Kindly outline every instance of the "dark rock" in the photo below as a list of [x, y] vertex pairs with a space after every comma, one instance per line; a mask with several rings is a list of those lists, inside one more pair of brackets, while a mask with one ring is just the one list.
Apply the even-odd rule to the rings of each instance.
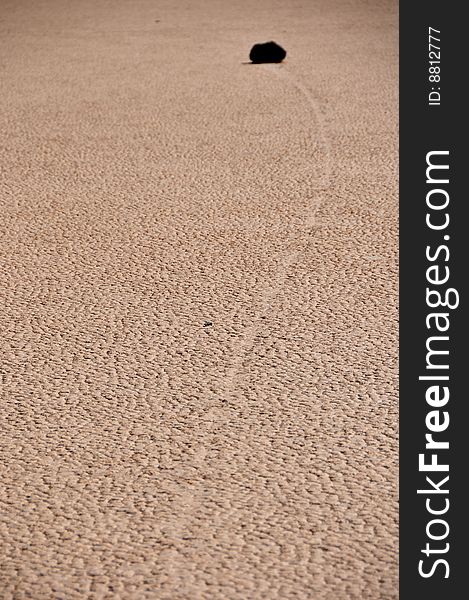
[[286, 56], [286, 51], [280, 46], [272, 41], [264, 43], [256, 44], [251, 49], [249, 57], [252, 62], [257, 64], [262, 63], [280, 63]]
[[203, 325], [204, 327], [208, 327], [213, 325], [214, 324], [210, 321], [206, 320]]

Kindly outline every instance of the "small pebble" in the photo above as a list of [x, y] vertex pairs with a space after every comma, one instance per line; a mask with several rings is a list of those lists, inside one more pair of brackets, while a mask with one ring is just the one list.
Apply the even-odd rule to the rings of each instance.
[[286, 52], [283, 48], [273, 41], [268, 41], [270, 42], [255, 44], [251, 49], [249, 57], [252, 62], [256, 64], [263, 63], [280, 63], [286, 56]]

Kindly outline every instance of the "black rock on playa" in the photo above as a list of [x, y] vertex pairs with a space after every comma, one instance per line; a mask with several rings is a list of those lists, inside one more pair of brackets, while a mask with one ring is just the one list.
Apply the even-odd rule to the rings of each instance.
[[255, 44], [251, 49], [249, 57], [252, 63], [280, 63], [286, 56], [286, 52], [283, 48], [273, 41], [268, 41], [270, 42]]

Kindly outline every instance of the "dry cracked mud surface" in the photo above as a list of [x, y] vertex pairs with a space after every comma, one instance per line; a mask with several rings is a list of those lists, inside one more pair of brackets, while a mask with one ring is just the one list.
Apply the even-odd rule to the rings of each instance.
[[[3, 91], [0, 100], [1, 220], [2, 371], [0, 515], [1, 546], [0, 595], [1, 599], [310, 600], [388, 600], [397, 596], [397, 2], [353, 0], [281, 1], [59, 0], [3, 0], [0, 16]], [[252, 43], [273, 39], [289, 51], [281, 65], [245, 65]]]

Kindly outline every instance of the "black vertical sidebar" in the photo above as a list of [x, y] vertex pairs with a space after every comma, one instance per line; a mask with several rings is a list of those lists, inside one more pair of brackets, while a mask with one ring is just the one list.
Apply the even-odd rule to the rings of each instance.
[[465, 106], [466, 72], [464, 61], [468, 26], [463, 16], [464, 3], [428, 1], [400, 3], [400, 558], [400, 598], [404, 600], [422, 598], [426, 600], [460, 598], [469, 578], [467, 525], [469, 508], [469, 493], [466, 489], [466, 475], [469, 471], [469, 422], [466, 409], [469, 399], [464, 378], [469, 371], [468, 334], [466, 304], [469, 255], [468, 194], [464, 184], [469, 172], [466, 166], [468, 129]]

